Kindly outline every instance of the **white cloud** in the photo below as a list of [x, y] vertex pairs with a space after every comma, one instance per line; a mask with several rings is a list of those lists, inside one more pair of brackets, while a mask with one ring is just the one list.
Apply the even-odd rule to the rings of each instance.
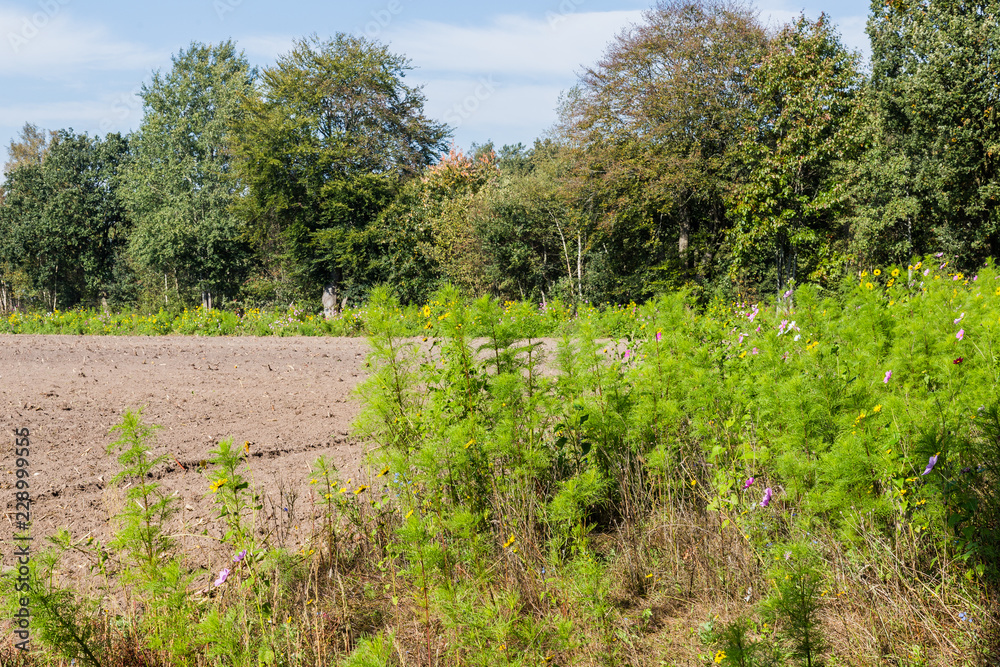
[[69, 0], [52, 0], [35, 6], [35, 11], [12, 8], [0, 7], [0, 74], [31, 75], [64, 78], [72, 77], [82, 69], [111, 70], [127, 70], [146, 69], [167, 61], [169, 54], [156, 53], [142, 45], [115, 39], [104, 26], [78, 21], [71, 16], [65, 6]]
[[390, 26], [383, 36], [394, 52], [405, 54], [421, 70], [485, 74], [566, 78], [600, 58], [609, 43], [626, 27], [641, 20], [642, 11], [613, 11], [607, 12], [550, 13], [546, 18], [531, 18], [514, 15], [496, 16], [488, 26], [462, 26], [430, 21], [415, 21], [398, 27]]
[[67, 129], [72, 128], [77, 132], [87, 132], [100, 135], [115, 131], [126, 132], [138, 126], [142, 116], [142, 100], [136, 96], [138, 89], [103, 96], [97, 99], [9, 105], [0, 106], [0, 127], [20, 128], [26, 121], [48, 129]]
[[286, 54], [292, 50], [296, 39], [288, 36], [268, 35], [260, 35], [239, 38], [235, 41], [237, 48], [244, 50], [251, 63], [265, 64], [269, 65], [275, 62], [278, 56]]
[[[868, 37], [865, 31], [868, 17], [864, 14], [860, 15], [852, 14], [842, 15], [827, 11], [826, 14], [836, 27], [845, 46], [852, 50], [860, 51], [866, 60], [870, 55], [870, 45]], [[789, 9], [792, 0], [765, 0], [756, 4], [760, 14], [760, 19], [767, 26], [771, 28], [778, 28], [787, 23], [794, 21], [802, 12], [801, 8]], [[806, 11], [806, 16], [814, 21], [819, 17], [819, 11]]]

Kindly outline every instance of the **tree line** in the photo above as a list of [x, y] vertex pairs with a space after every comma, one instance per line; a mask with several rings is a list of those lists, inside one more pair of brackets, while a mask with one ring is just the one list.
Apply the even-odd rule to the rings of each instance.
[[296, 301], [360, 302], [376, 284], [390, 284], [404, 302], [422, 302], [444, 283], [503, 298], [624, 303], [683, 286], [710, 296], [757, 296], [806, 282], [834, 288], [846, 274], [940, 251], [957, 267], [977, 267], [1000, 252], [997, 205], [1000, 128], [997, 123], [1000, 0], [873, 0], [867, 28], [872, 45], [870, 68], [844, 44], [826, 15], [767, 30], [751, 6], [728, 0], [663, 0], [615, 39], [561, 99], [557, 124], [532, 145], [449, 147], [450, 127], [426, 116], [422, 90], [405, 82], [412, 64], [377, 41], [345, 34], [301, 39], [271, 67], [253, 68], [234, 43], [190, 45], [141, 88], [145, 117], [134, 134], [93, 137], [68, 130], [47, 133], [28, 123], [10, 147], [0, 199], [0, 306], [68, 307], [101, 303], [119, 307], [263, 305]]

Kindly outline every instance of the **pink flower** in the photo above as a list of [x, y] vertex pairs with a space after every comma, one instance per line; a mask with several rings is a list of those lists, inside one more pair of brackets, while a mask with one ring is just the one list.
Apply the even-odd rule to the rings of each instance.
[[624, 359], [627, 360], [629, 359], [632, 353], [631, 349], [626, 349], [623, 356]]
[[754, 483], [755, 479], [754, 477], [749, 477], [746, 481], [744, 485], [744, 490], [748, 489]]
[[939, 258], [943, 256], [944, 253], [942, 252], [940, 252], [936, 254], [935, 257]]
[[751, 354], [755, 355], [759, 354], [759, 351], [757, 347], [754, 347], [751, 352]]
[[742, 333], [739, 335], [738, 344], [742, 344], [743, 341], [746, 336], [747, 335]]
[[885, 376], [883, 381], [886, 385], [888, 383], [892, 376], [892, 372], [893, 371], [890, 370], [886, 371]]
[[924, 270], [923, 274], [924, 276], [928, 276], [930, 271], [930, 269], [928, 268]]
[[655, 337], [657, 342], [660, 342], [662, 339], [662, 332], [659, 332], [658, 330]]
[[246, 548], [234, 557], [233, 561], [238, 563], [242, 561], [245, 557], [247, 553], [247, 552]]
[[772, 497], [773, 493], [772, 489], [769, 487], [765, 489], [763, 498], [760, 503], [760, 506], [764, 508], [768, 507]]
[[223, 568], [214, 583], [214, 586], [217, 587], [221, 586], [227, 579], [230, 573], [230, 568]]
[[960, 329], [958, 333], [957, 332], [956, 337], [960, 342], [964, 337], [964, 333], [965, 335], [964, 329]]

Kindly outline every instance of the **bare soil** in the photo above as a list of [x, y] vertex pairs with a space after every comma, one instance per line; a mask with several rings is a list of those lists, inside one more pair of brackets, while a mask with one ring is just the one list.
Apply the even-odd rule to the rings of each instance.
[[[0, 568], [13, 565], [13, 534], [16, 522], [14, 429], [30, 429], [30, 484], [33, 549], [40, 550], [45, 538], [64, 526], [77, 538], [90, 536], [103, 542], [112, 537], [109, 517], [120, 509], [124, 492], [108, 484], [121, 467], [106, 448], [116, 437], [108, 432], [128, 409], [142, 408], [145, 422], [162, 426], [156, 437], [154, 454], [169, 456], [156, 474], [167, 493], [178, 493], [182, 509], [177, 525], [184, 527], [184, 551], [203, 550], [200, 565], [209, 569], [218, 555], [222, 527], [215, 515], [205, 472], [210, 450], [222, 439], [251, 443], [248, 476], [266, 499], [261, 522], [286, 537], [305, 534], [310, 513], [310, 468], [320, 455], [331, 456], [344, 480], [360, 475], [365, 447], [348, 436], [360, 406], [351, 393], [364, 378], [366, 343], [362, 338], [279, 338], [109, 337], [0, 335], [0, 464], [0, 503], [6, 515], [0, 522]], [[70, 561], [66, 567], [84, 572], [84, 561]]]

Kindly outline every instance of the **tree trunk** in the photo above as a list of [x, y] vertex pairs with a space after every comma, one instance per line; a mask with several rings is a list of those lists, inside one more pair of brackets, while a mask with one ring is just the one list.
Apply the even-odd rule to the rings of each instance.
[[330, 280], [323, 288], [322, 301], [324, 309], [324, 317], [329, 318], [335, 316], [340, 310], [339, 296], [340, 268], [335, 268], [331, 271]]
[[687, 268], [687, 255], [690, 239], [691, 225], [687, 210], [685, 206], [681, 206], [680, 211], [680, 230], [678, 244], [678, 249], [682, 264]]

